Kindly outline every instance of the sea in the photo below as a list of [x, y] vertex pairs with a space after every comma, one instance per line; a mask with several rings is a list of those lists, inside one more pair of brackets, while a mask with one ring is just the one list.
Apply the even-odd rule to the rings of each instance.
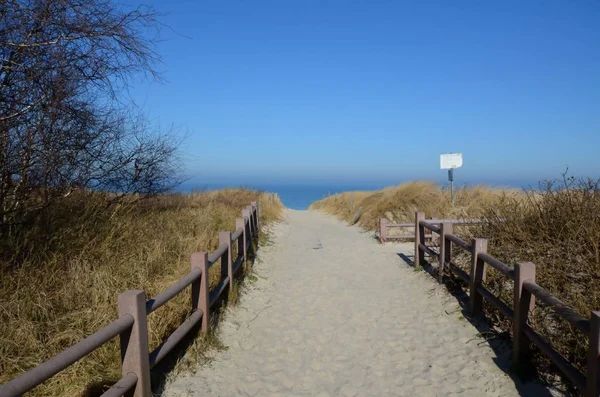
[[[211, 183], [205, 184], [199, 183], [182, 185], [178, 190], [183, 192], [213, 190], [235, 187], [241, 187], [255, 189], [278, 194], [284, 205], [288, 208], [298, 210], [306, 210], [314, 202], [333, 194], [350, 191], [369, 191], [378, 190], [390, 186], [396, 186], [404, 181], [399, 181], [396, 183], [374, 183], [364, 182], [337, 184], [325, 184], [321, 183], [317, 184], [300, 183], [296, 184], [291, 183], [287, 184], [253, 184], [249, 185], [229, 184], [219, 184]], [[489, 183], [489, 185], [517, 188], [529, 187], [533, 184], [523, 181], [506, 181], [503, 183]], [[439, 185], [445, 185], [441, 181]]]
[[354, 185], [276, 185], [260, 187], [258, 189], [278, 194], [284, 205], [288, 208], [298, 210], [306, 210], [314, 202], [322, 199], [330, 195], [349, 191], [366, 190], [376, 190], [385, 187], [385, 185], [371, 185], [358, 184]]
[[183, 192], [216, 190], [227, 188], [249, 188], [277, 194], [287, 208], [298, 210], [306, 210], [314, 202], [334, 194], [348, 191], [367, 190], [377, 190], [390, 185], [380, 184], [362, 184], [334, 185], [285, 184], [277, 185], [255, 184], [251, 185], [221, 184], [195, 184], [193, 187], [183, 186], [176, 190]]

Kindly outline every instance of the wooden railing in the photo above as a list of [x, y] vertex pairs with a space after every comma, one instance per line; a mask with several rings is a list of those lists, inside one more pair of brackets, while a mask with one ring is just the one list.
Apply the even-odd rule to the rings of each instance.
[[[384, 243], [390, 240], [404, 239], [413, 240], [415, 235], [414, 231], [415, 224], [411, 222], [407, 223], [392, 223], [386, 218], [383, 217], [379, 219], [379, 238], [381, 243]], [[450, 223], [457, 225], [462, 225], [467, 226], [477, 224], [484, 221], [480, 219], [429, 219], [428, 222], [433, 224]], [[390, 235], [389, 230], [392, 228], [410, 229], [409, 234], [399, 235]], [[426, 238], [430, 238], [435, 237], [435, 233], [426, 234]]]
[[[227, 288], [229, 294], [233, 287], [233, 278], [243, 264], [247, 264], [248, 251], [254, 238], [258, 242], [259, 226], [259, 212], [257, 203], [252, 201], [251, 205], [242, 210], [242, 217], [236, 219], [236, 229], [234, 233], [219, 232], [219, 246], [213, 254], [209, 255], [205, 252], [196, 252], [191, 254], [191, 271], [173, 285], [154, 297], [147, 300], [144, 290], [132, 290], [121, 293], [118, 297], [118, 318], [95, 333], [60, 353], [47, 361], [0, 386], [0, 397], [19, 396], [32, 389], [116, 337], [120, 338], [122, 366], [122, 378], [101, 396], [108, 397], [120, 396], [130, 391], [134, 397], [146, 397], [151, 395], [150, 382], [150, 370], [166, 357], [187, 334], [199, 324], [201, 333], [209, 333], [211, 308]], [[147, 316], [165, 304], [189, 286], [191, 286], [192, 304], [192, 313], [167, 339], [150, 353], [148, 346]], [[210, 293], [209, 278], [209, 270], [219, 259], [221, 266], [220, 281], [214, 290]], [[237, 243], [238, 257], [232, 262], [232, 245]]]
[[[414, 226], [415, 230], [415, 266], [426, 266], [425, 254], [438, 259], [438, 282], [442, 282], [445, 273], [449, 271], [464, 281], [469, 287], [469, 309], [471, 316], [481, 313], [484, 298], [512, 323], [513, 343], [512, 361], [515, 365], [526, 359], [530, 342], [536, 345], [562, 372], [577, 388], [583, 396], [600, 396], [600, 311], [593, 311], [589, 319], [583, 317], [535, 282], [535, 265], [530, 262], [520, 262], [511, 267], [495, 258], [487, 253], [488, 241], [477, 237], [469, 243], [453, 234], [453, 222], [426, 220], [424, 212], [416, 212]], [[587, 361], [587, 373], [583, 374], [559, 353], [538, 333], [527, 324], [529, 313], [534, 309], [536, 298], [590, 339]], [[513, 297], [512, 308], [495, 295], [484, 286], [487, 266], [491, 266], [513, 282]], [[470, 272], [464, 271], [452, 261], [452, 245], [470, 253]], [[426, 230], [440, 235], [439, 248], [437, 252], [425, 244]]]

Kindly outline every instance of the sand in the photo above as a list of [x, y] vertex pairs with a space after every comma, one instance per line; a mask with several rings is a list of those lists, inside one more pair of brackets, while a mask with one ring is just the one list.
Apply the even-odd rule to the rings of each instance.
[[464, 319], [456, 299], [426, 273], [415, 271], [399, 255], [413, 256], [413, 244], [378, 244], [372, 235], [317, 212], [287, 210], [285, 221], [273, 227], [273, 243], [260, 249], [255, 271], [258, 280], [248, 284], [239, 304], [227, 310], [216, 334], [228, 349], [211, 352], [212, 360], [192, 373], [181, 374], [168, 382], [162, 395], [167, 396], [492, 396], [549, 395], [537, 385], [523, 385], [510, 378], [501, 368], [508, 365], [510, 347], [491, 349], [473, 325]]

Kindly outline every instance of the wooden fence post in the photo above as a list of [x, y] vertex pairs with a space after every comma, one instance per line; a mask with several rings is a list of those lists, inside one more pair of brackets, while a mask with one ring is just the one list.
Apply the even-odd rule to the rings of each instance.
[[259, 223], [259, 216], [258, 205], [257, 201], [253, 201], [252, 200], [251, 205], [254, 211], [255, 221], [255, 226], [256, 234], [257, 242], [259, 237], [260, 232]]
[[246, 223], [245, 218], [236, 218], [236, 229], [240, 228], [242, 229], [242, 233], [238, 240], [238, 255], [243, 254], [244, 266], [245, 271], [249, 270], [248, 269], [247, 264], [247, 260], [246, 227]]
[[255, 238], [256, 234], [255, 221], [255, 214], [252, 205], [249, 205], [248, 208], [250, 215], [251, 233], [251, 237], [254, 238]]
[[252, 227], [251, 222], [252, 224], [251, 217], [251, 213], [247, 206], [246, 209], [245, 207], [242, 211], [242, 216], [247, 220], [246, 225], [246, 245], [247, 247], [249, 242], [251, 245], [252, 239]]
[[191, 269], [198, 268], [202, 271], [200, 278], [192, 283], [192, 310], [202, 310], [203, 313], [201, 327], [201, 332], [205, 333], [209, 332], [210, 309], [209, 292], [209, 276], [208, 253], [204, 252], [195, 252], [191, 254]]
[[451, 260], [451, 250], [452, 244], [450, 240], [446, 240], [446, 234], [453, 234], [453, 227], [452, 223], [442, 223], [440, 226], [440, 242], [438, 276], [438, 282], [443, 284], [443, 275], [444, 277], [446, 263], [449, 263]]
[[424, 234], [424, 228], [420, 225], [420, 221], [425, 220], [425, 216], [424, 212], [415, 212], [415, 241], [414, 264], [415, 268], [419, 266], [425, 266], [424, 251], [419, 247], [420, 243], [424, 244], [425, 240]]
[[221, 280], [223, 280], [227, 277], [229, 277], [229, 293], [231, 293], [233, 289], [233, 282], [232, 259], [232, 255], [231, 232], [227, 231], [220, 231], [219, 234], [219, 246], [227, 244], [228, 248], [221, 258]]
[[487, 253], [487, 247], [488, 243], [487, 239], [474, 238], [476, 239], [472, 239], [472, 251], [470, 275], [471, 280], [470, 287], [470, 300], [469, 311], [472, 316], [479, 314], [481, 310], [483, 298], [477, 291], [477, 287], [482, 285], [485, 280], [486, 272], [486, 265], [484, 261], [478, 257], [480, 253]]
[[387, 227], [388, 222], [387, 218], [386, 218], [381, 217], [380, 220], [379, 224], [380, 228], [380, 241], [382, 244], [386, 242], [387, 238], [388, 226]]
[[253, 222], [251, 206], [247, 206], [243, 211], [243, 215], [248, 217], [249, 223], [248, 221], [249, 229], [249, 236], [250, 240], [252, 238], [254, 234], [253, 229]]
[[518, 364], [521, 360], [525, 358], [525, 354], [528, 350], [528, 343], [526, 335], [524, 333], [524, 328], [526, 324], [529, 312], [535, 307], [535, 297], [524, 288], [524, 281], [529, 280], [535, 282], [535, 265], [530, 262], [520, 262], [515, 265], [514, 292], [514, 308], [513, 331], [513, 364]]
[[590, 322], [589, 347], [588, 358], [586, 389], [585, 394], [588, 397], [598, 397], [600, 394], [600, 365], [599, 361], [600, 355], [600, 311], [594, 311], [591, 313]]
[[131, 328], [123, 332], [120, 336], [120, 342], [122, 365], [122, 375], [125, 376], [132, 373], [136, 375], [138, 379], [133, 393], [133, 397], [149, 397], [151, 393], [148, 341], [148, 336], [146, 310], [146, 293], [142, 290], [129, 290], [118, 295], [118, 306], [119, 316], [129, 314], [134, 318], [134, 322]]

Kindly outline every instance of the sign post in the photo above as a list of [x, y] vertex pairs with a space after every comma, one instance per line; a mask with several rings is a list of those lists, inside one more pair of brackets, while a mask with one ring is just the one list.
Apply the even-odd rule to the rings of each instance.
[[460, 168], [463, 164], [462, 153], [450, 153], [446, 154], [440, 154], [440, 169], [448, 169], [448, 180], [450, 181], [451, 193], [451, 202], [454, 207], [454, 191], [453, 187], [454, 175], [454, 168]]

